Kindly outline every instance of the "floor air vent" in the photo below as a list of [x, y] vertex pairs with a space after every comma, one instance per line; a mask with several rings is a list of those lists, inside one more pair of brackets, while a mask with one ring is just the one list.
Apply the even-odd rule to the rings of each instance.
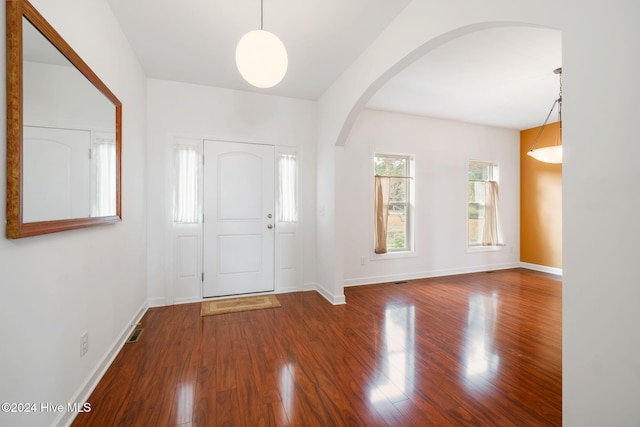
[[126, 343], [134, 343], [138, 341], [144, 330], [143, 328], [136, 328], [131, 334], [127, 340]]
[[398, 282], [394, 282], [394, 284], [399, 285], [407, 284], [409, 282], [407, 281], [396, 281]]

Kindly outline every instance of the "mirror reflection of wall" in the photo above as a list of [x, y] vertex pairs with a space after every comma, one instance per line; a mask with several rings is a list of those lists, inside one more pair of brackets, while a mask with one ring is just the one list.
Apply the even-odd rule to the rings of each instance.
[[23, 222], [30, 222], [85, 217], [90, 215], [90, 164], [88, 160], [91, 140], [90, 132], [79, 130], [23, 126]]
[[116, 215], [116, 178], [115, 109], [113, 103], [99, 91], [27, 20], [23, 19], [23, 222], [29, 222]]

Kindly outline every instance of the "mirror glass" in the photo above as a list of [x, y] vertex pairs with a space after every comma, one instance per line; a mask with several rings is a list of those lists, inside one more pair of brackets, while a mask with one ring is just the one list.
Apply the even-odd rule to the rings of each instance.
[[84, 62], [35, 9], [25, 0], [7, 2], [7, 238], [19, 238], [106, 223], [120, 221], [121, 103]]
[[23, 196], [23, 222], [31, 222], [115, 215], [115, 109], [113, 104], [101, 93], [52, 45], [23, 17]]

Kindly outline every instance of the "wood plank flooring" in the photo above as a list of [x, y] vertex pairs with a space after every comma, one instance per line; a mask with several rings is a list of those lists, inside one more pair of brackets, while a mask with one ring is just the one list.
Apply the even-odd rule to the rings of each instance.
[[200, 303], [149, 309], [142, 321], [145, 331], [138, 343], [126, 344], [90, 397], [92, 412], [78, 414], [73, 426], [511, 426], [561, 426], [561, 282], [552, 276], [521, 269], [499, 271], [410, 281], [405, 284], [386, 284], [345, 288], [347, 305], [333, 306], [315, 292], [280, 294], [281, 308], [200, 317]]

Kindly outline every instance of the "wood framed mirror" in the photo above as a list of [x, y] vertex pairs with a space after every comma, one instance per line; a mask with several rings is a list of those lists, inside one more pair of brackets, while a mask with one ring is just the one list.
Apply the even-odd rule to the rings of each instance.
[[119, 100], [61, 36], [27, 0], [6, 0], [7, 86], [7, 216], [6, 237], [14, 239], [121, 221], [121, 172], [122, 132], [121, 127], [122, 105]]

